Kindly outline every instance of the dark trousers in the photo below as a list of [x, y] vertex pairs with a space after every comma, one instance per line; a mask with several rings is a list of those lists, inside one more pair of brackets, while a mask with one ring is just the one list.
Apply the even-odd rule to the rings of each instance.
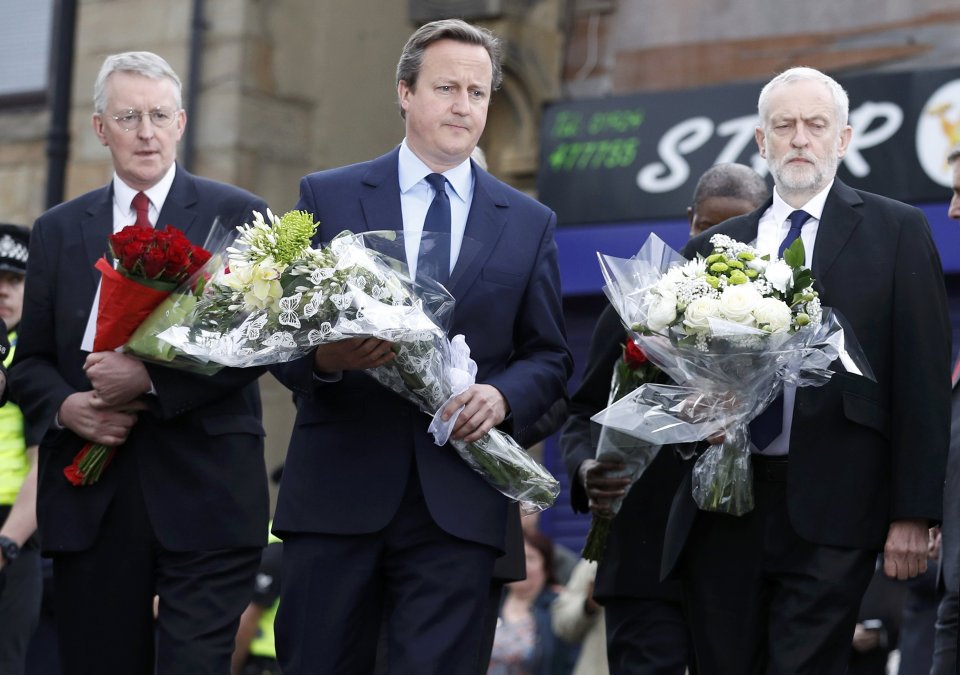
[[755, 479], [755, 510], [741, 517], [698, 511], [681, 564], [685, 603], [695, 649], [698, 671], [702, 675], [740, 675], [777, 674], [842, 675], [846, 670], [859, 603], [875, 569], [876, 551], [819, 546], [801, 539], [792, 528], [787, 512], [785, 475], [769, 481], [760, 477], [761, 471]]
[[604, 605], [606, 627], [607, 657], [611, 675], [685, 675], [691, 654], [689, 633], [681, 603], [657, 599], [618, 598], [605, 600]]
[[15, 563], [4, 566], [1, 574], [3, 587], [0, 593], [0, 673], [7, 675], [21, 675], [25, 670], [26, 658], [29, 642], [39, 621], [42, 593], [42, 572], [40, 554], [35, 546], [24, 547]]
[[494, 560], [498, 552], [493, 548], [453, 537], [436, 525], [428, 511], [414, 467], [398, 512], [385, 529], [375, 533], [350, 535], [296, 534], [284, 537], [283, 578], [280, 607], [276, 622], [277, 654], [284, 675], [363, 675], [373, 672], [381, 624], [387, 632], [385, 654], [390, 675], [475, 675], [481, 647], [483, 616], [487, 606]]
[[[81, 552], [54, 555], [55, 606], [61, 666], [66, 675], [140, 674], [175, 675], [222, 675], [228, 672], [240, 615], [250, 602], [261, 555], [260, 548], [216, 551], [176, 552], [163, 549], [155, 538], [137, 481], [123, 482], [105, 515], [94, 547]], [[154, 620], [153, 600], [155, 593], [159, 598], [158, 619]]]

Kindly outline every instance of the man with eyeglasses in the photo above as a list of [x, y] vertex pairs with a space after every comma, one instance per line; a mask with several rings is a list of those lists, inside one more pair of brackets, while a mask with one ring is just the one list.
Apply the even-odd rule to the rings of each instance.
[[[34, 224], [18, 350], [10, 382], [27, 417], [46, 431], [41, 441], [37, 513], [44, 553], [53, 557], [58, 638], [64, 673], [227, 673], [240, 614], [250, 601], [267, 529], [268, 504], [257, 369], [226, 369], [213, 376], [194, 375], [138, 360], [118, 352], [85, 353], [81, 346], [99, 281], [93, 263], [108, 252], [107, 236], [130, 224], [179, 227], [194, 243], [202, 244], [217, 216], [228, 226], [250, 220], [252, 210], [265, 210], [264, 201], [244, 190], [190, 175], [176, 164], [176, 147], [186, 125], [178, 76], [162, 58], [146, 51], [108, 56], [95, 83], [93, 130], [111, 155], [115, 175], [109, 184], [47, 211]], [[118, 448], [98, 483], [75, 486], [63, 472], [87, 441]], [[159, 596], [158, 615], [154, 621], [153, 598]]]

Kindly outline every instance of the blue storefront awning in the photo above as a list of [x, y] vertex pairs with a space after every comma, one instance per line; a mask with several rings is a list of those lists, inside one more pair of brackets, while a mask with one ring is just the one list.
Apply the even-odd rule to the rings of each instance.
[[[556, 236], [564, 296], [576, 296], [602, 294], [603, 281], [597, 258], [597, 252], [624, 258], [634, 255], [651, 233], [655, 233], [678, 252], [689, 237], [689, 222], [685, 219], [638, 222], [600, 223], [577, 226], [569, 225], [558, 228]], [[916, 205], [924, 212], [931, 227], [941, 258], [945, 274], [960, 274], [960, 222], [953, 221], [947, 217], [948, 201]]]

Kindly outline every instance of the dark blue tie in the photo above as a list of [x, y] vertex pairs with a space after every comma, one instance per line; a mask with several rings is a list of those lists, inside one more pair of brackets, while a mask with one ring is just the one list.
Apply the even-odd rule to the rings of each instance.
[[423, 274], [432, 278], [441, 284], [446, 284], [449, 279], [451, 218], [450, 201], [445, 189], [446, 179], [442, 174], [433, 173], [426, 176], [427, 181], [435, 191], [435, 196], [427, 212], [423, 229], [423, 233], [432, 232], [449, 235], [422, 239], [418, 256], [417, 275]]
[[781, 243], [779, 248], [777, 257], [782, 258], [785, 250], [800, 236], [803, 225], [813, 216], [802, 210], [796, 210], [790, 213], [789, 218], [791, 224], [787, 234]]
[[[751, 440], [758, 450], [763, 450], [781, 434], [784, 409], [782, 392], [771, 403], [765, 410], [750, 423]], [[785, 250], [800, 236], [803, 225], [811, 218], [810, 214], [802, 210], [795, 210], [789, 216], [790, 228], [779, 248], [778, 257], [782, 257]]]

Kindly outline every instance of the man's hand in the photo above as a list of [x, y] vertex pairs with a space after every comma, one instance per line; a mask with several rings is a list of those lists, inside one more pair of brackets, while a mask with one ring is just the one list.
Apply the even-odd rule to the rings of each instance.
[[351, 338], [330, 343], [318, 345], [314, 353], [314, 367], [317, 372], [328, 373], [350, 370], [363, 370], [377, 367], [387, 364], [395, 358], [395, 354], [392, 350], [392, 342], [372, 338]]
[[473, 384], [465, 391], [451, 399], [442, 414], [442, 419], [447, 422], [462, 405], [463, 409], [457, 419], [450, 437], [455, 440], [461, 440], [470, 443], [480, 439], [495, 426], [504, 420], [508, 412], [508, 404], [500, 391], [491, 385], [481, 384]]
[[888, 577], [903, 580], [915, 577], [925, 572], [927, 568], [927, 562], [929, 539], [928, 525], [926, 519], [907, 519], [891, 522], [883, 552], [884, 560], [884, 572]]
[[70, 394], [61, 405], [58, 416], [59, 422], [85, 440], [111, 447], [122, 445], [126, 440], [137, 419], [135, 411], [145, 409], [147, 405], [141, 401], [132, 401], [123, 405], [124, 410], [117, 409], [105, 404], [95, 390]]
[[587, 459], [582, 462], [578, 469], [578, 476], [587, 494], [589, 507], [592, 512], [602, 517], [611, 517], [615, 515], [611, 508], [611, 502], [624, 496], [630, 484], [630, 478], [622, 476], [609, 476], [610, 473], [621, 472], [626, 468], [622, 462], [610, 461], [600, 461], [593, 459]]
[[152, 385], [146, 368], [142, 361], [127, 355], [111, 351], [90, 353], [84, 364], [84, 372], [92, 384], [97, 394], [96, 404], [106, 408], [114, 408], [125, 405], [150, 391]]

